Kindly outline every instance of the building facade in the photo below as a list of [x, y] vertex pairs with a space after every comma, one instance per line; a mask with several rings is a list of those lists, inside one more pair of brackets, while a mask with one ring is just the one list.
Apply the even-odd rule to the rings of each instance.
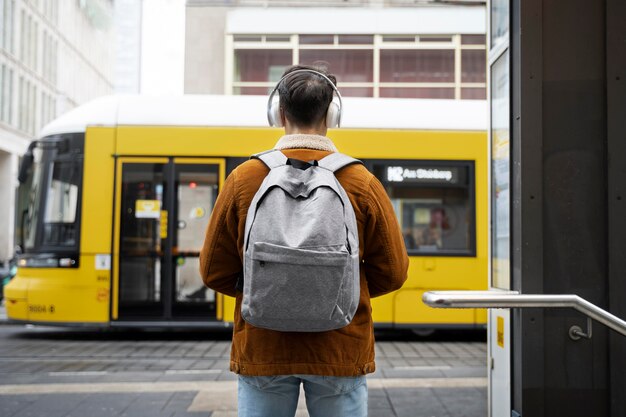
[[324, 63], [337, 78], [343, 96], [448, 99], [486, 99], [486, 14], [484, 1], [458, 1], [453, 6], [435, 1], [429, 2], [379, 1], [371, 0], [335, 2], [329, 0], [307, 1], [234, 1], [230, 7], [223, 7], [224, 3], [212, 0], [188, 0], [186, 10], [185, 92], [217, 94], [266, 94], [275, 84], [286, 67], [296, 64]]
[[113, 2], [109, 0], [88, 0], [68, 1], [46, 0], [0, 0], [0, 202], [0, 256], [0, 264], [14, 255], [13, 234], [15, 218], [14, 205], [19, 159], [42, 126], [59, 115], [86, 101], [113, 91], [115, 33], [113, 25]]

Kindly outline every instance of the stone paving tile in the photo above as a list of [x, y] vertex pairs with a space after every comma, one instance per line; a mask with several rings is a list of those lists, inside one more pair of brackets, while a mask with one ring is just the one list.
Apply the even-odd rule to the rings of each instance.
[[388, 362], [391, 367], [402, 367], [407, 366], [410, 364], [409, 363], [406, 359], [402, 358], [389, 358]]
[[196, 361], [191, 365], [190, 369], [210, 369], [215, 368], [216, 361], [212, 359], [200, 359]]
[[368, 389], [368, 410], [385, 410], [389, 411], [391, 408], [391, 404], [387, 396], [385, 391], [381, 389]]
[[219, 381], [224, 381], [237, 380], [237, 375], [231, 372], [227, 371], [226, 371], [219, 375], [220, 376], [216, 379]]
[[189, 369], [189, 365], [190, 366], [196, 361], [193, 359], [179, 359], [171, 365], [169, 369], [174, 369], [172, 370], [179, 369]]
[[456, 367], [448, 369], [440, 370], [444, 377], [451, 378], [461, 378], [472, 377], [470, 378], [479, 377], [487, 377], [487, 367], [486, 365], [483, 367]]
[[402, 352], [396, 348], [393, 343], [380, 343], [380, 346], [381, 356], [384, 356], [388, 358], [401, 358], [402, 356]]
[[216, 343], [206, 352], [206, 356], [209, 357], [221, 357], [230, 352], [230, 342], [222, 341], [218, 342], [214, 342]]
[[216, 381], [220, 377], [221, 373], [209, 373], [205, 374], [163, 374], [154, 382], [163, 382], [186, 381]]
[[432, 392], [441, 402], [450, 416], [461, 417], [487, 416], [487, 389], [479, 390], [475, 388], [458, 388], [453, 390], [441, 388], [433, 388]]
[[438, 398], [434, 396], [431, 389], [418, 389], [405, 388], [401, 389], [386, 390], [396, 416], [401, 417], [454, 417], [447, 413], [442, 403]]
[[8, 395], [4, 396], [0, 396], [0, 410], [2, 410], [2, 416], [11, 416], [18, 412], [18, 411], [23, 410], [29, 406], [33, 403], [37, 401], [37, 396], [33, 395]]
[[139, 373], [133, 372], [118, 372], [114, 373], [111, 373], [104, 375], [99, 378], [98, 382], [155, 382], [159, 380], [163, 374], [160, 372], [143, 372]]
[[170, 401], [174, 397], [174, 393], [158, 392], [160, 393], [142, 393], [141, 395], [137, 395], [135, 399], [124, 409], [122, 415], [137, 416], [142, 415], [155, 414], [157, 415], [162, 413]]
[[0, 381], [2, 381], [2, 384], [29, 384], [33, 383], [38, 379], [38, 375], [27, 373], [0, 373]]
[[394, 369], [386, 369], [382, 371], [385, 378], [440, 378], [445, 377], [441, 370], [433, 369], [414, 370]]

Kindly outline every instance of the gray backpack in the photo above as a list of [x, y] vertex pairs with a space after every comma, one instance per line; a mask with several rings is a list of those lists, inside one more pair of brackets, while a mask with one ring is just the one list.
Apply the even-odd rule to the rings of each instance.
[[281, 331], [304, 332], [319, 332], [341, 328], [351, 323], [359, 302], [359, 252], [357, 224], [353, 208], [347, 194], [334, 175], [338, 169], [360, 161], [339, 153], [333, 153], [318, 161], [306, 162], [289, 159], [280, 151], [272, 150], [252, 156], [266, 163], [270, 171], [255, 195], [248, 210], [245, 228], [244, 248], [244, 280], [241, 313], [245, 321], [257, 327]]

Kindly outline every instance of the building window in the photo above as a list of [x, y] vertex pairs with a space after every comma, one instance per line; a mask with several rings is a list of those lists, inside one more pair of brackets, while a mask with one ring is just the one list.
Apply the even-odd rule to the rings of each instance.
[[19, 112], [18, 121], [18, 128], [23, 131], [31, 135], [36, 134], [36, 115], [35, 110], [37, 106], [36, 87], [35, 85], [27, 80], [23, 77], [20, 77], [19, 82], [19, 99], [18, 108]]
[[241, 49], [235, 51], [235, 80], [241, 82], [275, 82], [279, 80], [281, 75], [287, 67], [291, 65], [293, 60], [291, 50], [275, 50], [253, 49]]
[[0, 0], [0, 22], [2, 23], [0, 31], [0, 47], [10, 53], [14, 53], [13, 44], [14, 18], [15, 0]]
[[454, 83], [455, 65], [455, 54], [453, 49], [445, 50], [421, 50], [417, 49], [409, 50], [402, 50], [393, 49], [380, 51], [380, 72], [381, 82], [406, 83]]
[[42, 64], [41, 69], [43, 77], [47, 81], [52, 84], [56, 84], [56, 66], [57, 44], [52, 35], [46, 31], [42, 31]]
[[13, 81], [13, 71], [6, 65], [2, 64], [0, 67], [0, 120], [5, 123], [11, 124], [12, 120], [12, 115]]
[[226, 86], [227, 93], [267, 95], [288, 66], [296, 64], [308, 65], [323, 62], [337, 78], [339, 88], [343, 96], [447, 99], [486, 99], [486, 60], [484, 35], [361, 35], [306, 34], [300, 35], [231, 35], [233, 65], [226, 70], [232, 73], [232, 83]]
[[464, 83], [486, 83], [486, 50], [477, 50], [473, 49], [471, 50], [462, 50], [462, 64], [461, 81]]
[[319, 61], [328, 62], [333, 74], [344, 84], [353, 83], [366, 83], [371, 84], [373, 81], [373, 50], [333, 50], [317, 49], [315, 50], [305, 49], [299, 51], [300, 59], [300, 64], [307, 65], [311, 65]]

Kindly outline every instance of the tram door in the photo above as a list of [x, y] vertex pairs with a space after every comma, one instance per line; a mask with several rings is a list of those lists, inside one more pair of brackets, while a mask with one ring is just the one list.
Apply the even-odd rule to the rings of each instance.
[[116, 259], [117, 281], [113, 286], [113, 294], [112, 319], [120, 321], [203, 321], [216, 319], [216, 294], [204, 286], [199, 273], [199, 255], [209, 217], [214, 205], [224, 172], [224, 160], [212, 160], [177, 158], [144, 159], [140, 158], [125, 158], [118, 161], [116, 238], [118, 255]]

